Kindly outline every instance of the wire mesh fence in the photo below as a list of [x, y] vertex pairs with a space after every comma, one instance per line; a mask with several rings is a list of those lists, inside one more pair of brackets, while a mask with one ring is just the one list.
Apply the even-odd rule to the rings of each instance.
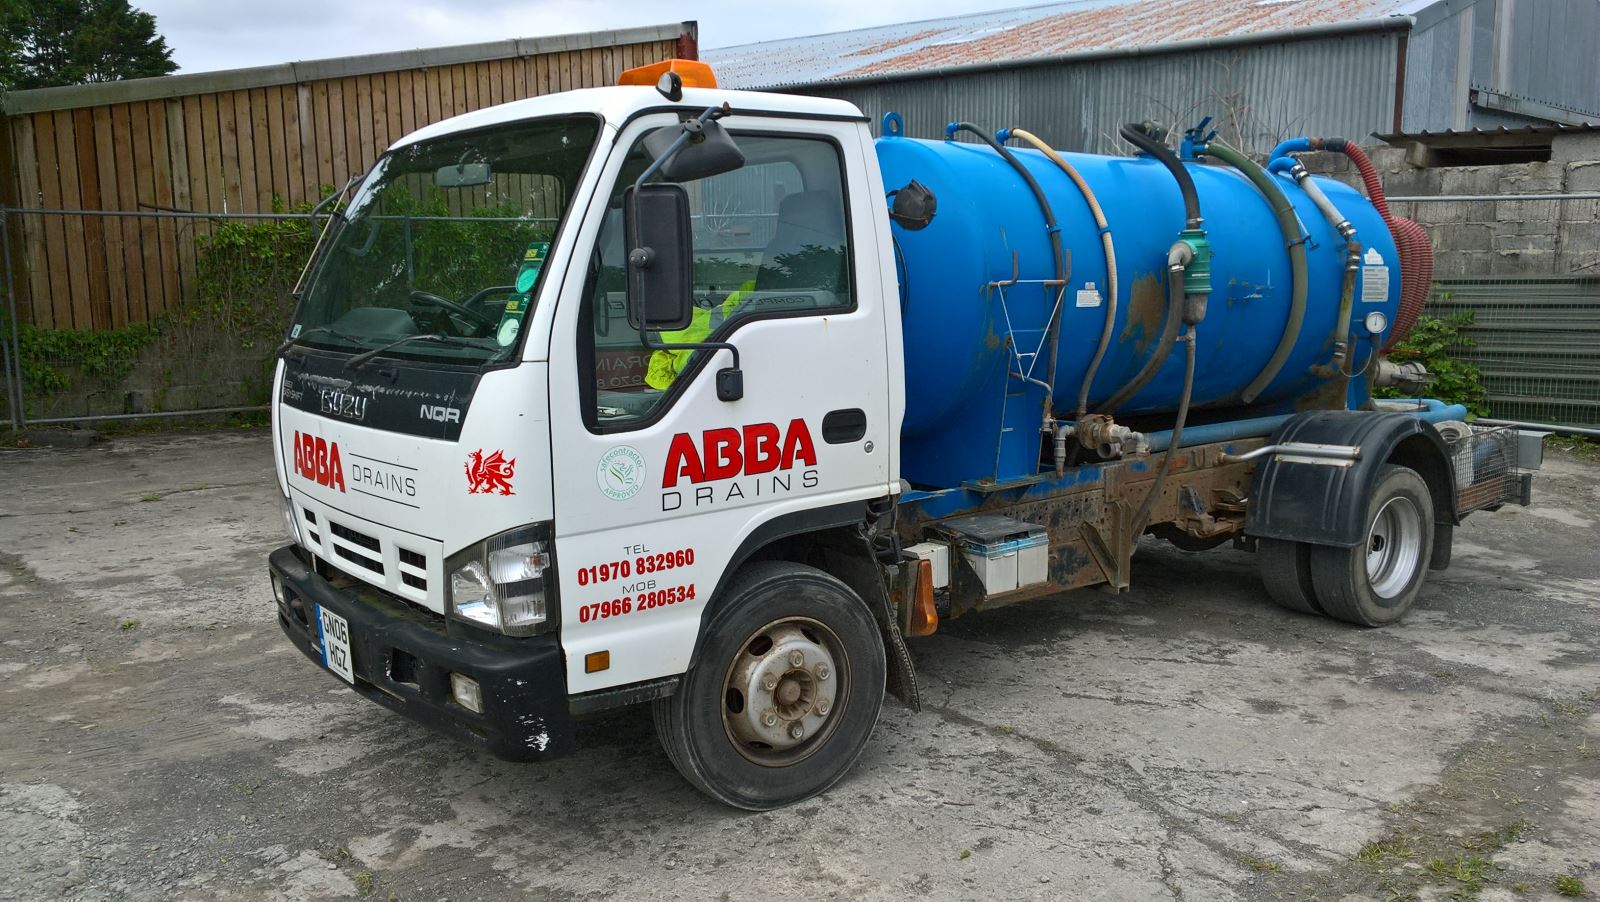
[[[265, 406], [269, 394], [273, 351], [283, 335], [293, 307], [292, 289], [315, 243], [316, 225], [309, 214], [212, 215], [163, 211], [119, 212], [12, 209], [4, 209], [0, 237], [6, 252], [4, 323], [0, 322], [7, 382], [1, 419], [15, 425], [181, 414]], [[71, 257], [51, 253], [51, 236], [72, 232], [86, 236]]]
[[[165, 211], [113, 212], [8, 208], [0, 211], [4, 304], [0, 306], [0, 424], [50, 423], [262, 408], [268, 401], [274, 352], [293, 309], [292, 289], [315, 243], [317, 223], [309, 213], [225, 215]], [[1436, 284], [1427, 313], [1442, 317], [1471, 315], [1450, 354], [1481, 369], [1492, 418], [1590, 428], [1600, 426], [1600, 194], [1394, 198], [1395, 211], [1422, 222], [1437, 248]], [[755, 216], [713, 205], [700, 211], [696, 228]], [[83, 236], [66, 255], [52, 239], [65, 235]], [[760, 231], [767, 224], [755, 221], [735, 231]]]

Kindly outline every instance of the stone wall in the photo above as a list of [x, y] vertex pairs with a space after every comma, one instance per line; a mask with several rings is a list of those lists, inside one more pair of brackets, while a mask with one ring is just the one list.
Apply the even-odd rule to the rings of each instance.
[[[1417, 220], [1433, 239], [1436, 253], [1436, 277], [1600, 275], [1600, 201], [1483, 200], [1391, 204], [1396, 213]], [[1600, 192], [1600, 131], [1555, 136], [1550, 161], [1479, 166], [1447, 166], [1419, 168], [1409, 163], [1405, 149], [1385, 146], [1368, 150], [1390, 196], [1427, 196], [1547, 194]], [[1311, 170], [1359, 185], [1360, 179], [1343, 155], [1321, 153], [1301, 157]]]

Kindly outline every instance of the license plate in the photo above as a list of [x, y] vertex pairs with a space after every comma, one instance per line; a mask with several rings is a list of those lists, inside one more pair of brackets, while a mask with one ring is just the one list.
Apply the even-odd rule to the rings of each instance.
[[318, 605], [319, 633], [322, 651], [322, 661], [327, 668], [352, 684], [354, 683], [353, 662], [348, 623], [346, 619]]

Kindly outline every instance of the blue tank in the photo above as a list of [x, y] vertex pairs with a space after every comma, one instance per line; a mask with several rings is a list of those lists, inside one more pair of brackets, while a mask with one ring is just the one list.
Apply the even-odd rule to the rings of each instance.
[[[876, 141], [877, 158], [887, 189], [918, 181], [937, 198], [937, 214], [926, 228], [891, 227], [899, 250], [907, 402], [903, 426], [902, 476], [919, 486], [940, 487], [1025, 480], [1040, 470], [1039, 435], [1044, 389], [1008, 375], [1008, 370], [1028, 370], [1045, 383], [1049, 348], [1040, 346], [1057, 290], [1037, 283], [1055, 277], [1052, 251], [1040, 206], [1019, 173], [986, 144], [912, 139], [890, 135]], [[1291, 309], [1291, 265], [1283, 236], [1266, 198], [1241, 174], [1226, 165], [1189, 163], [1212, 251], [1209, 311], [1198, 326], [1192, 422], [1209, 410], [1240, 408], [1239, 392], [1265, 367], [1284, 333]], [[1154, 158], [1063, 154], [1095, 192], [1114, 237], [1119, 281], [1114, 337], [1089, 391], [1090, 411], [1133, 378], [1157, 343], [1166, 307], [1166, 252], [1186, 223], [1182, 197], [1171, 173]], [[1099, 230], [1082, 194], [1061, 169], [1038, 151], [1009, 147], [1042, 188], [1052, 205], [1068, 260], [1053, 408], [1056, 416], [1069, 422], [1105, 322], [1107, 271]], [[1262, 416], [1310, 407], [1345, 406], [1345, 383], [1310, 372], [1328, 361], [1344, 276], [1345, 243], [1291, 176], [1274, 174], [1307, 236], [1309, 287], [1303, 326], [1285, 366], [1241, 416]], [[1345, 367], [1360, 372], [1372, 351], [1361, 321], [1375, 310], [1394, 323], [1400, 295], [1399, 260], [1392, 236], [1377, 211], [1358, 191], [1331, 179], [1317, 184], [1356, 229], [1365, 259], [1351, 314], [1352, 357]], [[1153, 380], [1116, 412], [1119, 423], [1175, 412], [1183, 383], [1184, 353], [1179, 345]], [[1349, 397], [1364, 402], [1365, 387], [1352, 383]], [[1004, 289], [990, 286], [1014, 276], [1022, 281]]]

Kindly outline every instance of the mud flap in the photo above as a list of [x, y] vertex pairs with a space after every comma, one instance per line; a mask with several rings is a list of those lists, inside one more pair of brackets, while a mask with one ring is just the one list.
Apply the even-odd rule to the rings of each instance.
[[889, 680], [888, 691], [914, 712], [920, 712], [920, 695], [913, 662], [891, 605], [887, 588], [880, 594], [874, 607], [874, 615], [878, 622], [886, 649], [889, 666]]
[[886, 652], [888, 670], [886, 690], [914, 712], [920, 712], [920, 695], [913, 662], [896, 617], [884, 568], [876, 563], [870, 542], [865, 535], [857, 533], [849, 536], [839, 535], [825, 545], [826, 569], [852, 587], [868, 606], [878, 624]]

